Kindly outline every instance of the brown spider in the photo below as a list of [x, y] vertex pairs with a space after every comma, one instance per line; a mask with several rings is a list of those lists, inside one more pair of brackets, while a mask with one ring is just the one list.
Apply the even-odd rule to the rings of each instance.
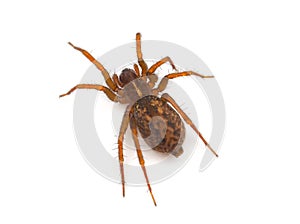
[[[92, 55], [85, 50], [75, 46], [69, 42], [72, 47], [79, 51], [95, 65], [101, 72], [105, 79], [107, 86], [92, 84], [78, 84], [65, 94], [60, 95], [60, 97], [68, 95], [77, 89], [93, 89], [104, 92], [111, 101], [128, 105], [124, 114], [118, 138], [118, 156], [119, 158], [123, 198], [125, 195], [125, 186], [123, 146], [124, 135], [129, 124], [130, 126], [140, 165], [143, 171], [152, 200], [156, 207], [156, 202], [153, 195], [147, 174], [143, 157], [138, 138], [138, 130], [145, 142], [154, 150], [163, 153], [168, 153], [178, 157], [183, 153], [182, 145], [185, 137], [185, 128], [181, 118], [193, 129], [215, 156], [218, 156], [195, 126], [191, 120], [168, 93], [163, 93], [160, 98], [158, 94], [165, 90], [169, 79], [173, 79], [179, 77], [193, 75], [203, 78], [213, 78], [213, 76], [205, 76], [192, 71], [178, 72], [172, 60], [168, 57], [164, 57], [149, 68], [143, 58], [141, 48], [141, 33], [136, 33], [136, 47], [138, 63], [141, 68], [141, 74], [137, 64], [134, 64], [134, 69], [125, 68], [118, 77], [115, 73], [111, 78], [109, 74], [102, 64], [95, 59]], [[156, 88], [154, 87], [159, 77], [155, 73], [156, 69], [168, 61], [172, 67], [176, 72], [164, 76]]]

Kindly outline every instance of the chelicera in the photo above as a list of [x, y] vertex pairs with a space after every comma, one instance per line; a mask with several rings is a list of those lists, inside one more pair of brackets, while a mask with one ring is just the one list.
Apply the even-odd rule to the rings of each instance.
[[[205, 139], [191, 120], [168, 93], [161, 94], [166, 88], [169, 80], [180, 77], [193, 75], [202, 78], [213, 78], [213, 76], [207, 76], [191, 71], [178, 72], [172, 60], [168, 56], [151, 65], [149, 69], [147, 63], [144, 61], [141, 49], [141, 33], [136, 33], [136, 49], [138, 64], [134, 64], [133, 68], [127, 68], [123, 69], [120, 75], [114, 74], [111, 78], [108, 72], [101, 63], [85, 50], [76, 46], [69, 42], [72, 47], [79, 51], [97, 67], [101, 72], [105, 79], [107, 86], [92, 84], [79, 84], [75, 86], [65, 94], [59, 95], [62, 97], [70, 94], [77, 89], [92, 89], [104, 92], [109, 99], [114, 102], [123, 104], [127, 104], [126, 110], [123, 116], [118, 138], [118, 155], [120, 168], [123, 198], [125, 195], [125, 186], [123, 145], [124, 135], [129, 125], [130, 127], [140, 165], [143, 171], [150, 194], [155, 205], [156, 203], [147, 174], [145, 163], [139, 141], [138, 136], [139, 134], [152, 149], [158, 152], [171, 154], [178, 158], [183, 152], [182, 146], [185, 136], [185, 128], [182, 119], [194, 130], [203, 142], [214, 155], [218, 156]], [[165, 75], [157, 85], [158, 77], [155, 73], [156, 69], [168, 61], [172, 68], [176, 72]]]

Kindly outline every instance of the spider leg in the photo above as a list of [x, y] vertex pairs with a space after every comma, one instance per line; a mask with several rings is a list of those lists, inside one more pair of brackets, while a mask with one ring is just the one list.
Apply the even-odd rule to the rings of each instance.
[[112, 77], [113, 81], [117, 84], [118, 87], [123, 87], [124, 86], [119, 80], [119, 78], [117, 74], [114, 74]]
[[123, 146], [123, 142], [125, 133], [128, 127], [129, 121], [129, 116], [131, 109], [131, 105], [127, 106], [125, 113], [124, 113], [122, 121], [121, 126], [119, 133], [118, 142], [118, 152], [120, 167], [121, 178], [122, 184], [122, 194], [124, 198], [125, 196], [125, 180], [124, 169], [123, 162], [124, 164]]
[[166, 87], [168, 83], [168, 80], [171, 79], [178, 78], [178, 77], [194, 75], [203, 78], [214, 78], [214, 76], [205, 76], [201, 74], [197, 73], [193, 71], [185, 71], [183, 72], [171, 73], [163, 77], [163, 78], [160, 83], [159, 82], [158, 88], [154, 89], [154, 92], [157, 93], [162, 91], [165, 90]]
[[88, 59], [99, 69], [104, 77], [107, 84], [111, 90], [116, 91], [119, 89], [112, 79], [111, 78], [108, 72], [101, 63], [94, 58], [90, 53], [83, 49], [73, 45], [72, 43], [68, 42], [68, 44], [72, 46], [75, 49], [79, 51]]
[[188, 76], [193, 75], [198, 76], [202, 78], [214, 78], [214, 76], [207, 76], [197, 73], [193, 71], [185, 71], [183, 72], [171, 73], [166, 76], [170, 79], [171, 79], [183, 76]]
[[205, 139], [196, 127], [189, 117], [184, 112], [170, 95], [166, 93], [165, 93], [160, 97], [164, 100], [165, 100], [173, 106], [178, 112], [188, 125], [190, 125], [192, 128], [197, 134], [201, 139], [203, 142], [217, 158], [218, 156], [218, 155], [212, 148]]
[[99, 91], [103, 91], [110, 100], [115, 102], [119, 102], [119, 97], [108, 88], [104, 86], [100, 85], [90, 84], [79, 84], [75, 86], [66, 93], [64, 94], [62, 94], [58, 97], [63, 97], [70, 94], [77, 89], [94, 89]]
[[161, 60], [152, 65], [149, 69], [146, 74], [149, 79], [150, 80], [148, 84], [149, 84], [150, 88], [153, 88], [158, 79], [158, 76], [155, 74], [154, 73], [158, 67], [159, 67], [163, 64], [167, 62], [169, 62], [171, 65], [173, 69], [177, 71], [177, 70], [173, 62], [170, 57], [167, 56], [167, 57], [162, 58]]
[[146, 77], [150, 78], [149, 79], [149, 80], [148, 84], [151, 89], [153, 88], [158, 79], [158, 76], [156, 74], [152, 74]]
[[138, 157], [139, 161], [140, 164], [142, 169], [147, 183], [148, 189], [152, 198], [153, 202], [155, 206], [157, 205], [153, 194], [152, 191], [151, 186], [149, 182], [148, 176], [146, 170], [145, 163], [142, 152], [140, 146], [138, 138], [138, 135], [136, 123], [135, 119], [132, 116], [130, 119], [130, 126], [132, 133], [133, 139], [135, 144]]
[[173, 62], [170, 57], [166, 56], [168, 57], [165, 57], [160, 60], [151, 66], [147, 72], [147, 76], [153, 74], [156, 70], [156, 69], [162, 65], [167, 62], [169, 62], [173, 69], [177, 71], [177, 70]]
[[138, 77], [141, 77], [140, 71], [138, 65], [136, 64], [134, 64], [134, 69]]
[[148, 69], [148, 67], [146, 63], [143, 58], [141, 48], [141, 35], [142, 34], [138, 33], [136, 35], [136, 49], [137, 53], [138, 61], [139, 64], [142, 69], [142, 76], [146, 76], [146, 73]]
[[[152, 75], [147, 75], [148, 79], [149, 77], [149, 81], [148, 84], [151, 89], [153, 88], [158, 79], [158, 76], [155, 74], [150, 74]], [[134, 64], [134, 69], [138, 77], [141, 77], [140, 71], [138, 65], [136, 64]], [[146, 79], [146, 76], [144, 76], [141, 78], [144, 79], [146, 82], [147, 77]]]

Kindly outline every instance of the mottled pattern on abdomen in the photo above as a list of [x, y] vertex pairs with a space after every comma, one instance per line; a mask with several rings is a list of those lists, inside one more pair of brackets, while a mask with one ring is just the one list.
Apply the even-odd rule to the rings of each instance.
[[133, 106], [133, 115], [136, 121], [137, 126], [140, 133], [143, 138], [148, 145], [154, 150], [165, 153], [171, 153], [175, 155], [180, 153], [181, 148], [183, 141], [185, 137], [185, 129], [181, 119], [177, 112], [165, 101], [160, 98], [155, 96], [150, 95], [142, 98], [137, 101]]

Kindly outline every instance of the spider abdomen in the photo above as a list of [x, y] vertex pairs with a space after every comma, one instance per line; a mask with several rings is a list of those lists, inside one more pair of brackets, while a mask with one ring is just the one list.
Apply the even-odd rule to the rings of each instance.
[[180, 116], [178, 114], [167, 102], [160, 98], [152, 95], [148, 95], [138, 100], [133, 106], [133, 115], [140, 133], [145, 142], [154, 150], [164, 153], [170, 153], [177, 157], [181, 155], [183, 151], [182, 146], [185, 136], [185, 128]]

